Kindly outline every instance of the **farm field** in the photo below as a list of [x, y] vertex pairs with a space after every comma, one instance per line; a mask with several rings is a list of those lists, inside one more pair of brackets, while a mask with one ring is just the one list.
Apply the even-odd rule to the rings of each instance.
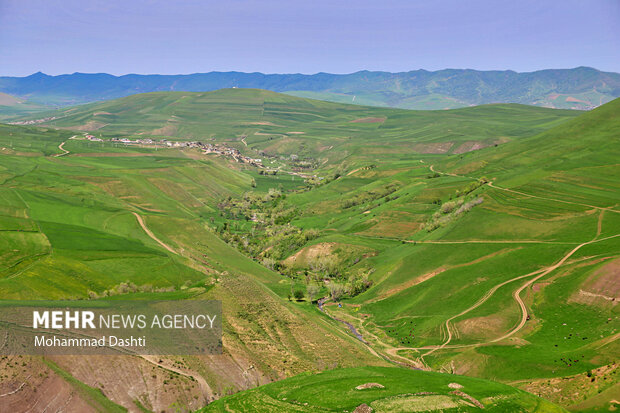
[[[0, 299], [216, 298], [223, 301], [226, 319], [223, 356], [183, 357], [160, 360], [128, 358], [122, 380], [141, 383], [129, 392], [112, 375], [121, 373], [105, 360], [96, 360], [97, 371], [78, 358], [39, 360], [50, 373], [41, 383], [60, 380], [68, 393], [77, 381], [125, 408], [159, 411], [174, 403], [186, 410], [196, 410], [217, 398], [305, 372], [309, 373], [222, 399], [206, 409], [240, 409], [246, 403], [260, 403], [266, 410], [353, 409], [365, 402], [378, 411], [422, 405], [468, 412], [477, 404], [446, 386], [456, 380], [489, 411], [507, 411], [508, 405], [526, 411], [594, 410], [609, 407], [618, 386], [620, 229], [620, 141], [620, 99], [586, 113], [513, 105], [489, 105], [446, 111], [421, 112], [326, 103], [258, 90], [231, 89], [205, 93], [157, 92], [50, 112], [56, 119], [36, 127], [0, 125]], [[214, 142], [236, 148], [248, 156], [269, 159], [272, 166], [264, 170], [192, 148], [180, 149], [119, 144], [108, 139], [122, 137]], [[7, 378], [7, 391], [25, 381], [30, 371], [19, 371], [20, 360], [1, 360]], [[376, 377], [387, 389], [353, 390], [362, 377]], [[334, 395], [319, 404], [315, 394], [326, 391]], [[101, 143], [84, 140], [85, 132], [101, 136]], [[153, 385], [171, 389], [165, 393], [149, 392]], [[549, 399], [549, 403], [515, 388]], [[421, 392], [438, 393], [431, 395], [401, 395]]]

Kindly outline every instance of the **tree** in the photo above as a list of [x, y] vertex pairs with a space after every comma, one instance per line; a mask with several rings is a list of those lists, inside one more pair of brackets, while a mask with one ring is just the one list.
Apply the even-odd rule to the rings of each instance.
[[295, 290], [294, 295], [295, 299], [298, 301], [299, 301], [303, 300], [304, 296], [304, 292], [301, 290]]
[[344, 286], [340, 284], [334, 283], [330, 283], [329, 286], [329, 290], [331, 297], [333, 301], [337, 301], [343, 296], [344, 292]]
[[306, 292], [308, 297], [311, 302], [313, 302], [319, 293], [320, 289], [317, 285], [312, 284], [308, 284], [306, 288]]

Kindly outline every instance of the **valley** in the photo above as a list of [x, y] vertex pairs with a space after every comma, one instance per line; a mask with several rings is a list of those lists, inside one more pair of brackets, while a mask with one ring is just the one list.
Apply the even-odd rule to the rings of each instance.
[[[192, 410], [219, 411], [241, 411], [252, 403], [268, 411], [350, 410], [366, 404], [382, 412], [423, 403], [448, 409], [475, 410], [480, 402], [489, 411], [596, 411], [612, 407], [618, 384], [619, 327], [620, 191], [619, 99], [586, 113], [511, 104], [494, 104], [442, 111], [414, 111], [324, 102], [254, 89], [225, 89], [212, 92], [155, 92], [68, 108], [20, 119], [48, 119], [35, 125], [0, 125], [0, 299], [54, 299], [97, 300], [128, 299], [219, 299], [224, 306], [224, 355], [148, 358], [125, 356], [87, 360], [69, 356], [34, 357], [24, 369], [21, 357], [2, 358], [0, 397], [8, 403], [18, 403], [26, 392], [41, 391], [42, 402], [55, 403], [50, 388], [72, 395], [69, 403], [133, 411]], [[370, 380], [386, 387], [354, 390]], [[586, 389], [584, 378], [596, 378], [596, 390]], [[138, 140], [152, 140], [153, 144], [126, 143]], [[86, 133], [101, 140], [82, 139]]]

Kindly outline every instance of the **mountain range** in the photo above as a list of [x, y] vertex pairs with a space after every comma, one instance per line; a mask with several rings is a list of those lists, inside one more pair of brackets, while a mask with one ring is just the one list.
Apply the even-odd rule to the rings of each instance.
[[418, 70], [396, 73], [373, 71], [361, 71], [349, 74], [316, 73], [311, 75], [301, 74], [274, 74], [231, 72], [215, 72], [180, 75], [145, 75], [131, 74], [119, 76], [103, 73], [90, 74], [80, 73], [51, 76], [40, 72], [24, 77], [0, 77], [0, 92], [24, 99], [31, 104], [60, 106], [73, 105], [122, 97], [138, 93], [161, 91], [209, 91], [224, 88], [259, 88], [293, 95], [343, 103], [413, 109], [445, 109], [492, 103], [517, 103], [555, 108], [588, 110], [620, 97], [620, 74], [600, 71], [590, 67], [579, 67], [571, 69], [553, 69], [522, 73], [511, 71], [481, 71], [465, 69], [448, 69], [436, 71]]

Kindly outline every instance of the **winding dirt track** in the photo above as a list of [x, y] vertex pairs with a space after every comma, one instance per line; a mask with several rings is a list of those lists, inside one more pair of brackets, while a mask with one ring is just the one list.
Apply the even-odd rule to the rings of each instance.
[[[460, 313], [448, 319], [442, 327], [442, 332], [445, 328], [447, 337], [443, 344], [437, 346], [413, 347], [394, 347], [385, 351], [392, 356], [403, 358], [396, 353], [401, 350], [430, 350], [421, 356], [422, 360], [426, 356], [440, 349], [451, 348], [476, 347], [501, 341], [510, 337], [522, 329], [525, 325], [527, 321], [528, 313], [527, 307], [520, 296], [521, 292], [527, 288], [539, 279], [545, 276], [558, 268], [580, 249], [585, 246], [594, 243], [618, 237], [620, 234], [614, 235], [598, 239], [601, 233], [602, 219], [604, 211], [620, 212], [609, 208], [577, 203], [532, 195], [492, 185], [492, 183], [487, 183], [490, 187], [530, 197], [579, 205], [597, 209], [602, 211], [597, 224], [597, 231], [595, 237], [590, 241], [579, 244], [553, 265], [524, 275], [519, 276], [503, 282], [493, 287], [473, 305]], [[450, 322], [455, 319], [477, 308], [489, 299], [498, 289], [507, 284], [517, 280], [530, 277], [536, 275], [521, 286], [513, 293], [513, 297], [519, 306], [521, 311], [521, 318], [518, 324], [511, 330], [502, 336], [486, 342], [466, 345], [449, 345], [453, 337], [452, 331], [450, 327]], [[433, 172], [439, 173], [445, 175], [470, 178], [470, 177], [436, 171], [431, 164], [428, 168]], [[458, 243], [473, 243], [481, 241], [460, 241]]]
[[179, 255], [175, 250], [156, 237], [148, 228], [145, 223], [143, 219], [138, 213], [134, 212], [132, 212], [135, 217], [142, 228], [148, 236], [159, 244], [164, 248], [170, 252], [174, 254]]
[[158, 357], [156, 356], [139, 355], [139, 357], [152, 364], [159, 367], [164, 369], [195, 380], [199, 385], [204, 395], [213, 395], [211, 388], [203, 377], [196, 373], [194, 373], [172, 366], [168, 366], [158, 361]]
[[[422, 358], [440, 349], [449, 348], [477, 347], [501, 341], [512, 336], [524, 327], [527, 321], [528, 312], [525, 304], [520, 296], [521, 292], [538, 280], [561, 266], [582, 247], [593, 243], [610, 239], [620, 236], [620, 234], [615, 235], [582, 243], [577, 246], [556, 263], [550, 266], [524, 275], [519, 276], [503, 282], [495, 286], [491, 289], [473, 305], [460, 313], [448, 319], [444, 324], [442, 329], [446, 330], [447, 337], [445, 342], [439, 346], [411, 347], [401, 347], [390, 349], [387, 352], [392, 355], [401, 350], [430, 350], [421, 356]], [[449, 345], [453, 337], [452, 330], [450, 326], [450, 322], [459, 317], [474, 310], [488, 300], [498, 289], [507, 284], [517, 280], [530, 277], [537, 274], [537, 276], [529, 280], [520, 287], [513, 293], [513, 297], [519, 306], [521, 311], [521, 318], [518, 324], [511, 330], [502, 336], [489, 341], [480, 343], [463, 345]]]
[[520, 330], [525, 324], [527, 320], [527, 308], [520, 296], [520, 294], [523, 290], [542, 277], [548, 274], [556, 269], [564, 263], [569, 258], [582, 247], [593, 243], [606, 240], [620, 236], [619, 234], [596, 240], [596, 238], [588, 242], [584, 242], [576, 247], [563, 257], [560, 261], [544, 270], [541, 274], [529, 280], [513, 293], [513, 296], [520, 306], [522, 313], [521, 320], [515, 328], [506, 334], [498, 338], [489, 342], [492, 343], [497, 342], [505, 339], [511, 336]]
[[62, 153], [53, 155], [56, 157], [58, 157], [66, 155], [70, 153], [69, 151], [63, 148], [63, 147], [66, 142], [62, 142], [57, 148], [64, 152]]

